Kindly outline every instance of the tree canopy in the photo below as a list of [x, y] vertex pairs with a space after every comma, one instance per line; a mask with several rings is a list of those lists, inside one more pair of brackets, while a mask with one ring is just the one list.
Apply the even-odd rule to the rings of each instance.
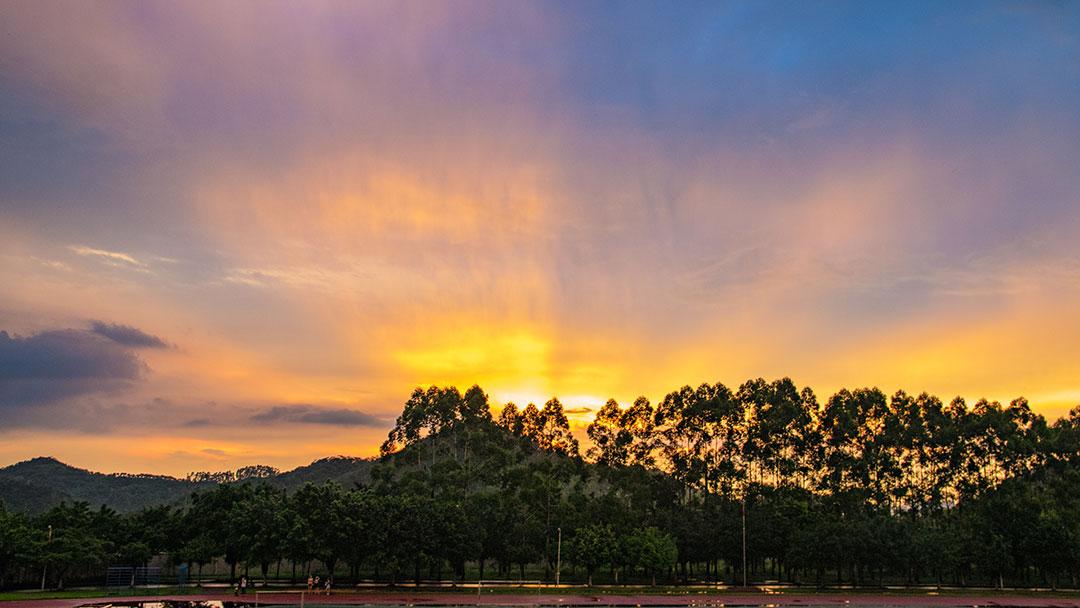
[[[38, 584], [43, 567], [50, 585], [98, 579], [107, 565], [139, 565], [154, 559], [190, 564], [200, 577], [206, 565], [222, 562], [230, 579], [242, 571], [263, 579], [316, 572], [346, 580], [462, 579], [489, 576], [552, 579], [562, 538], [562, 580], [669, 583], [693, 580], [742, 581], [742, 523], [745, 514], [747, 579], [817, 584], [950, 583], [964, 585], [1075, 585], [1080, 563], [1080, 406], [1051, 425], [1021, 398], [1005, 404], [980, 399], [970, 407], [959, 397], [947, 403], [930, 394], [885, 393], [875, 388], [843, 389], [821, 401], [811, 390], [786, 379], [751, 379], [733, 390], [720, 383], [681, 388], [666, 395], [655, 408], [642, 396], [626, 409], [609, 399], [583, 429], [575, 427], [557, 397], [539, 407], [506, 404], [494, 418], [489, 397], [477, 385], [462, 393], [453, 387], [417, 388], [408, 399], [366, 481], [349, 487], [333, 483], [307, 483], [289, 492], [255, 473], [197, 490], [184, 505], [151, 507], [128, 514], [68, 501], [34, 517], [0, 508], [0, 586]], [[584, 458], [574, 432], [590, 439]]]

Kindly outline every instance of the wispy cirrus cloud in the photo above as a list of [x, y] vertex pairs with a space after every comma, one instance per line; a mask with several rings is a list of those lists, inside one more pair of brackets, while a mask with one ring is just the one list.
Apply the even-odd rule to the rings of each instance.
[[81, 245], [73, 245], [68, 248], [78, 256], [95, 258], [107, 264], [114, 266], [123, 266], [142, 271], [148, 270], [148, 264], [127, 253], [94, 248]]

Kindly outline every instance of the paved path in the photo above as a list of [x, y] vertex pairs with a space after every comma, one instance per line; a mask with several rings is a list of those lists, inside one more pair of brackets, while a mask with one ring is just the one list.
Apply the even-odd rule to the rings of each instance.
[[[779, 594], [753, 593], [634, 595], [591, 595], [576, 591], [569, 594], [484, 594], [479, 596], [467, 593], [379, 592], [348, 593], [336, 592], [332, 595], [305, 595], [305, 604], [424, 606], [600, 606], [623, 607], [660, 606], [759, 606], [778, 607], [811, 606], [837, 607], [852, 606], [876, 606], [961, 608], [1006, 607], [1031, 608], [1080, 608], [1080, 597], [1064, 597], [1053, 595], [935, 595], [850, 593], [814, 594], [784, 593]], [[255, 604], [254, 593], [238, 598], [229, 593], [197, 595], [113, 597], [70, 599], [14, 600], [0, 602], [0, 608], [73, 608], [87, 604], [104, 603], [159, 602], [165, 600], [243, 602]], [[300, 604], [300, 594], [296, 592], [260, 593], [258, 599], [260, 604]]]

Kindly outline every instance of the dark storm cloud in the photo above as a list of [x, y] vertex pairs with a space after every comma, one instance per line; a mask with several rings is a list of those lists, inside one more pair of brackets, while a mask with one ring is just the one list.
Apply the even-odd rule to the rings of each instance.
[[95, 378], [132, 380], [138, 378], [145, 367], [135, 355], [121, 346], [88, 332], [70, 329], [41, 332], [30, 336], [9, 335], [6, 331], [0, 331], [0, 381], [32, 379], [61, 379]]
[[118, 324], [108, 324], [101, 321], [92, 321], [91, 326], [92, 332], [105, 337], [119, 344], [134, 348], [168, 348], [169, 344], [157, 336], [148, 334], [137, 328], [130, 326]]
[[341, 408], [333, 408], [325, 409], [303, 404], [272, 407], [265, 411], [251, 417], [251, 421], [259, 423], [289, 423], [320, 424], [338, 426], [352, 426], [379, 427], [385, 423], [382, 419], [360, 411]]
[[16, 406], [41, 404], [76, 395], [120, 388], [141, 378], [148, 367], [129, 348], [91, 332], [72, 329], [46, 331], [28, 336], [11, 335], [0, 330], [0, 406]]

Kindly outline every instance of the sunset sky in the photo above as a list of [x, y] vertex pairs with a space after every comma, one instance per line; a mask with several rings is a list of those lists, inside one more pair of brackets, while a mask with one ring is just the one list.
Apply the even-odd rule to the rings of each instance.
[[178, 474], [261, 463], [288, 469], [327, 455], [373, 455], [414, 385], [480, 383], [498, 404], [560, 397], [579, 425], [609, 396], [627, 404], [641, 393], [654, 400], [685, 384], [787, 376], [825, 396], [844, 386], [1006, 400], [1022, 395], [1051, 420], [1080, 402], [1080, 6], [1066, 2], [707, 2], [53, 2], [10, 0], [0, 3], [0, 331], [0, 466], [43, 454], [95, 470]]

